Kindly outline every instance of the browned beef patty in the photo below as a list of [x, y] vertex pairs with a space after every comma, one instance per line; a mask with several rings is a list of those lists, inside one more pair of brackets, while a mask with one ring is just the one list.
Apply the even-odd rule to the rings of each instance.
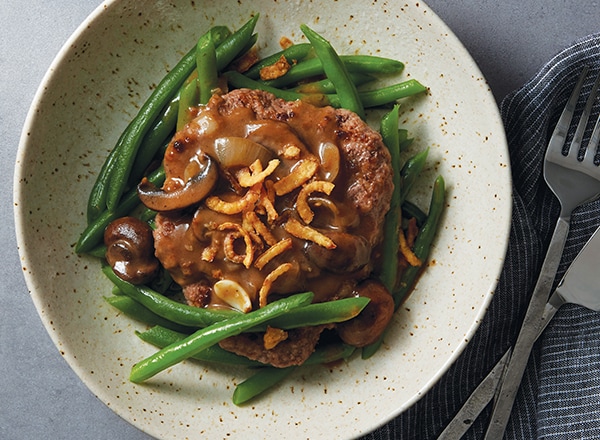
[[[167, 191], [183, 186], [202, 156], [206, 155], [220, 162], [220, 179], [209, 196], [198, 205], [157, 215], [155, 237], [156, 256], [181, 286], [190, 304], [201, 307], [227, 307], [232, 305], [215, 293], [215, 286], [222, 280], [233, 281], [249, 299], [255, 309], [274, 298], [306, 290], [315, 292], [315, 301], [325, 301], [354, 295], [356, 285], [371, 276], [382, 236], [382, 227], [393, 189], [390, 156], [379, 135], [351, 111], [328, 107], [318, 108], [302, 101], [288, 102], [262, 91], [241, 89], [220, 96], [215, 95], [206, 106], [197, 109], [194, 120], [174, 137], [166, 151], [164, 163], [167, 179], [163, 188]], [[297, 364], [310, 355], [320, 332], [311, 332], [305, 343], [284, 342], [270, 354], [247, 344], [249, 336], [239, 336], [223, 343], [224, 347], [260, 360], [265, 359], [277, 366]], [[260, 164], [230, 165], [219, 149], [222, 145], [245, 145], [240, 138], [262, 146]], [[262, 174], [266, 176], [256, 184], [251, 178]], [[306, 206], [314, 216], [307, 219]], [[301, 353], [300, 358], [288, 350]]]

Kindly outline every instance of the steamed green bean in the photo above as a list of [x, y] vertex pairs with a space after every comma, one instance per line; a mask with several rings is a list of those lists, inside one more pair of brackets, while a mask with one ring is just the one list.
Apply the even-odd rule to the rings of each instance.
[[326, 77], [332, 81], [339, 101], [339, 106], [352, 111], [357, 114], [363, 119], [365, 118], [364, 107], [355, 85], [349, 76], [347, 68], [329, 41], [328, 41], [316, 32], [305, 25], [300, 26], [302, 31], [312, 44], [318, 57], [321, 61]]
[[196, 354], [226, 338], [239, 334], [245, 330], [251, 328], [296, 308], [310, 303], [313, 298], [313, 293], [305, 292], [272, 302], [261, 308], [244, 314], [239, 314], [222, 322], [215, 323], [196, 332], [180, 341], [170, 345], [134, 365], [130, 374], [130, 380], [135, 383], [140, 383], [152, 377], [162, 371]]
[[[255, 361], [220, 348], [218, 345], [213, 345], [192, 356], [192, 358], [200, 361], [226, 364], [250, 367], [265, 366], [261, 362]], [[178, 342], [187, 337], [191, 333], [175, 331], [169, 328], [160, 325], [156, 325], [145, 332], [136, 332], [137, 336], [144, 341], [149, 343], [161, 349], [170, 345]]]
[[241, 315], [237, 312], [222, 310], [214, 310], [190, 306], [171, 299], [145, 286], [137, 286], [123, 280], [116, 275], [110, 266], [104, 266], [102, 270], [107, 277], [126, 295], [143, 305], [156, 314], [178, 324], [193, 327], [205, 327], [224, 320]]

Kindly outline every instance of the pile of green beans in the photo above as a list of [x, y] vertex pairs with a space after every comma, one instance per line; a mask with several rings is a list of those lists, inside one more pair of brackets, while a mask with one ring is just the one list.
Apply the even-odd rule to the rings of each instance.
[[[104, 259], [103, 233], [110, 222], [125, 215], [135, 215], [151, 224], [156, 213], [141, 206], [136, 187], [143, 176], [156, 186], [161, 186], [166, 176], [162, 165], [148, 172], [153, 163], [161, 163], [166, 148], [174, 133], [190, 121], [190, 108], [206, 104], [225, 82], [228, 88], [248, 88], [268, 91], [285, 100], [302, 100], [317, 106], [328, 105], [353, 111], [364, 119], [367, 109], [393, 107], [381, 122], [381, 133], [392, 159], [394, 191], [384, 227], [383, 254], [380, 278], [393, 295], [396, 309], [410, 290], [422, 268], [410, 268], [398, 275], [398, 236], [403, 218], [415, 217], [420, 228], [414, 248], [415, 254], [423, 261], [427, 259], [443, 210], [445, 189], [442, 177], [436, 179], [428, 214], [406, 199], [425, 166], [428, 149], [401, 163], [401, 154], [411, 142], [406, 131], [399, 127], [399, 100], [426, 92], [427, 88], [413, 79], [378, 88], [373, 86], [380, 78], [400, 74], [405, 67], [401, 61], [369, 55], [338, 55], [329, 41], [304, 24], [299, 27], [309, 42], [296, 44], [259, 60], [244, 73], [234, 70], [235, 61], [246, 54], [257, 42], [258, 37], [254, 30], [259, 18], [258, 13], [233, 33], [225, 26], [215, 26], [208, 30], [160, 82], [123, 132], [105, 161], [90, 192], [87, 207], [87, 225], [76, 244], [76, 252]], [[169, 279], [158, 291], [148, 285], [135, 286], [119, 278], [110, 267], [103, 264], [103, 272], [114, 285], [112, 296], [105, 297], [106, 302], [123, 314], [150, 327], [147, 331], [136, 332], [140, 339], [159, 348], [156, 353], [132, 366], [130, 380], [140, 383], [187, 358], [257, 368], [256, 373], [238, 385], [233, 393], [233, 403], [240, 405], [259, 395], [292, 373], [298, 367], [274, 368], [221, 349], [217, 343], [224, 338], [244, 332], [264, 332], [269, 326], [285, 330], [347, 321], [359, 315], [369, 302], [368, 297], [349, 298], [312, 305], [312, 292], [305, 292], [272, 302], [265, 307], [245, 314], [229, 310], [213, 310], [189, 306], [164, 294], [168, 289]], [[348, 358], [356, 351], [355, 347], [338, 343], [318, 346], [305, 365], [322, 364]], [[291, 66], [287, 73], [276, 79], [262, 81], [259, 70], [278, 61], [283, 56]], [[362, 357], [370, 357], [382, 342], [383, 337], [376, 343], [362, 349]]]
[[[439, 176], [435, 179], [428, 214], [423, 213], [415, 204], [406, 201], [411, 189], [418, 179], [425, 165], [428, 154], [428, 148], [408, 158], [401, 166], [400, 153], [411, 141], [406, 136], [406, 132], [398, 128], [399, 106], [395, 106], [390, 112], [384, 115], [381, 121], [380, 131], [384, 142], [390, 152], [392, 162], [394, 187], [389, 210], [386, 216], [384, 224], [384, 235], [380, 273], [380, 279], [392, 294], [396, 311], [413, 287], [419, 274], [424, 270], [426, 261], [438, 229], [440, 218], [445, 206], [445, 185], [443, 177]], [[414, 253], [421, 261], [423, 265], [407, 267], [402, 273], [398, 273], [398, 245], [399, 231], [402, 226], [402, 217], [409, 218], [414, 217], [420, 227], [413, 248]], [[380, 347], [388, 331], [384, 331], [379, 340], [362, 348], [361, 357], [367, 359], [374, 355]]]

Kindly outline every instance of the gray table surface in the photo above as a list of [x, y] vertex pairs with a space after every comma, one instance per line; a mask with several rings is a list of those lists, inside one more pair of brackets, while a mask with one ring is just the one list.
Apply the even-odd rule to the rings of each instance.
[[[62, 45], [82, 21], [100, 4], [98, 0], [68, 0], [44, 1], [0, 0], [0, 150], [1, 163], [0, 182], [0, 223], [5, 225], [0, 231], [0, 240], [4, 249], [0, 274], [0, 422], [0, 439], [146, 439], [151, 438], [117, 416], [90, 392], [61, 357], [46, 332], [31, 300], [21, 271], [14, 231], [12, 194], [14, 165], [21, 129], [34, 94], [45, 72]], [[498, 102], [508, 93], [521, 85], [557, 52], [580, 37], [600, 30], [598, 23], [600, 8], [596, 0], [569, 1], [565, 0], [459, 0], [455, 1], [431, 0], [426, 3], [449, 25], [474, 57], [488, 81]]]

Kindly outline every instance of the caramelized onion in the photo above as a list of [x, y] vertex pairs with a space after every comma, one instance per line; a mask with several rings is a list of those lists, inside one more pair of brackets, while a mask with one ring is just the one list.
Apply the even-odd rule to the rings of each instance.
[[159, 212], [176, 210], [188, 207], [199, 202], [207, 196], [216, 184], [218, 177], [218, 168], [214, 161], [208, 156], [205, 155], [200, 158], [202, 166], [197, 174], [188, 180], [184, 186], [176, 190], [168, 192], [155, 186], [145, 178], [138, 186], [138, 194], [141, 201], [146, 207]]
[[339, 172], [340, 166], [340, 153], [338, 147], [334, 144], [330, 142], [324, 142], [319, 147], [319, 157], [324, 180], [331, 182], [335, 180]]
[[273, 153], [264, 146], [246, 138], [230, 136], [217, 138], [214, 143], [215, 154], [218, 161], [223, 168], [240, 167], [248, 167], [258, 159], [263, 165], [273, 158]]

